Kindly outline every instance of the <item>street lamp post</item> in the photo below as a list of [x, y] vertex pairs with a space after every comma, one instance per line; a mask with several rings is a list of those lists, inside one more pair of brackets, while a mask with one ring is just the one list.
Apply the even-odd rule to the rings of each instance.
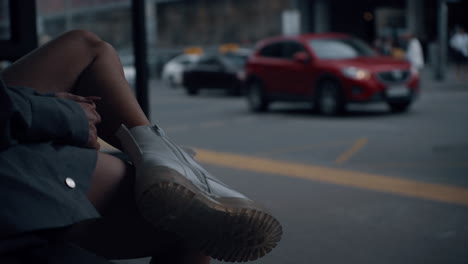
[[436, 68], [436, 79], [441, 81], [445, 79], [445, 75], [447, 56], [447, 31], [448, 9], [446, 0], [439, 0], [438, 7], [439, 5], [438, 12], [438, 52], [437, 56], [438, 58]]
[[149, 115], [148, 80], [147, 47], [146, 32], [146, 25], [145, 0], [132, 0], [132, 24], [134, 56], [135, 60], [136, 76], [135, 80], [136, 92], [136, 96], [139, 103], [141, 107], [144, 112], [149, 118]]

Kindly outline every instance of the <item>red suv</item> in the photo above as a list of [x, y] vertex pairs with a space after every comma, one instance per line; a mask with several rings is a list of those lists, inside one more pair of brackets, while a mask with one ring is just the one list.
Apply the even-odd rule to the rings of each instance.
[[417, 72], [412, 72], [408, 62], [380, 55], [363, 42], [347, 34], [331, 33], [309, 34], [295, 36], [286, 36], [270, 38], [258, 43], [255, 51], [249, 59], [246, 67], [247, 97], [250, 109], [254, 111], [266, 111], [270, 103], [276, 101], [303, 101], [313, 102], [315, 107], [323, 114], [331, 115], [338, 114], [344, 111], [347, 103], [359, 103], [381, 101], [388, 103], [392, 111], [399, 112], [406, 111], [415, 98], [419, 91], [419, 76]]

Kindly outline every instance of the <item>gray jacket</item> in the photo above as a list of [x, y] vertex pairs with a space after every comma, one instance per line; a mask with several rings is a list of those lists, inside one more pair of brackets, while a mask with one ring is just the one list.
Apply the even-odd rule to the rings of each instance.
[[[0, 239], [13, 237], [28, 232], [39, 230], [68, 226], [79, 221], [100, 216], [87, 198], [88, 187], [96, 164], [97, 154], [95, 150], [84, 148], [88, 138], [88, 123], [84, 112], [78, 104], [72, 101], [57, 98], [50, 94], [41, 94], [30, 88], [22, 87], [8, 87], [0, 80]], [[69, 186], [70, 179], [75, 183], [73, 188]]]

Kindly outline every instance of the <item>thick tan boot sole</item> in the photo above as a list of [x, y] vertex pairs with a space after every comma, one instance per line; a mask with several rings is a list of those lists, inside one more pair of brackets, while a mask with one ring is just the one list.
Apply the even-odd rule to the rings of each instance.
[[158, 227], [177, 234], [193, 246], [199, 249], [205, 254], [222, 261], [239, 262], [255, 260], [270, 252], [277, 244], [281, 238], [282, 230], [280, 223], [273, 217], [251, 201], [246, 199], [224, 198], [215, 198], [207, 195], [184, 177], [174, 170], [164, 167], [156, 167], [151, 171], [145, 172], [151, 182], [143, 193], [137, 198], [140, 211], [146, 220]]

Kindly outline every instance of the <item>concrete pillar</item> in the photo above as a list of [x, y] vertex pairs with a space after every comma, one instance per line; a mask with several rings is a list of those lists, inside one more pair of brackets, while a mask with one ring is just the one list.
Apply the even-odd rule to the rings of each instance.
[[146, 16], [147, 38], [148, 43], [148, 47], [151, 49], [155, 47], [157, 40], [157, 16], [156, 7], [157, 5], [155, 0], [146, 0], [145, 6]]
[[150, 118], [150, 107], [148, 99], [148, 75], [147, 52], [147, 40], [145, 4], [143, 1], [137, 0], [131, 0], [132, 24], [132, 34], [135, 62], [136, 76], [135, 81], [136, 97], [144, 113]]
[[290, 0], [289, 3], [289, 8], [295, 10], [293, 9], [297, 9], [299, 8], [299, 4], [300, 0]]
[[305, 33], [313, 31], [313, 29], [311, 26], [310, 20], [311, 16], [311, 4], [312, 4], [310, 0], [295, 0], [291, 6], [291, 7], [296, 9], [299, 11], [300, 15], [300, 33]]
[[313, 17], [314, 24], [313, 31], [318, 33], [321, 32], [326, 32], [330, 30], [329, 11], [329, 2], [325, 0], [315, 0], [313, 8]]
[[439, 0], [438, 7], [438, 47], [437, 54], [438, 52], [437, 58], [438, 57], [436, 68], [436, 73], [435, 78], [441, 81], [445, 79], [445, 75], [447, 58], [447, 45], [448, 35], [447, 31], [448, 23], [448, 8], [446, 0]]
[[65, 10], [64, 14], [65, 18], [65, 27], [66, 31], [67, 31], [72, 29], [72, 5], [71, 0], [66, 0], [65, 3]]
[[[147, 47], [147, 51], [148, 57], [155, 56], [156, 52], [157, 38], [158, 33], [157, 30], [158, 29], [157, 24], [157, 4], [155, 0], [146, 0], [145, 4], [146, 22], [146, 31]], [[150, 59], [148, 61], [149, 73], [149, 77], [153, 77], [156, 72], [156, 60]]]
[[300, 34], [301, 32], [301, 20], [302, 13], [300, 9], [299, 8], [299, 0], [289, 0], [289, 7], [285, 10], [282, 13], [282, 34], [287, 35], [293, 35]]
[[425, 33], [424, 20], [424, 1], [422, 0], [406, 0], [406, 22], [407, 30], [408, 30], [413, 33], [418, 37], [421, 38], [421, 37], [425, 37], [426, 31]]

